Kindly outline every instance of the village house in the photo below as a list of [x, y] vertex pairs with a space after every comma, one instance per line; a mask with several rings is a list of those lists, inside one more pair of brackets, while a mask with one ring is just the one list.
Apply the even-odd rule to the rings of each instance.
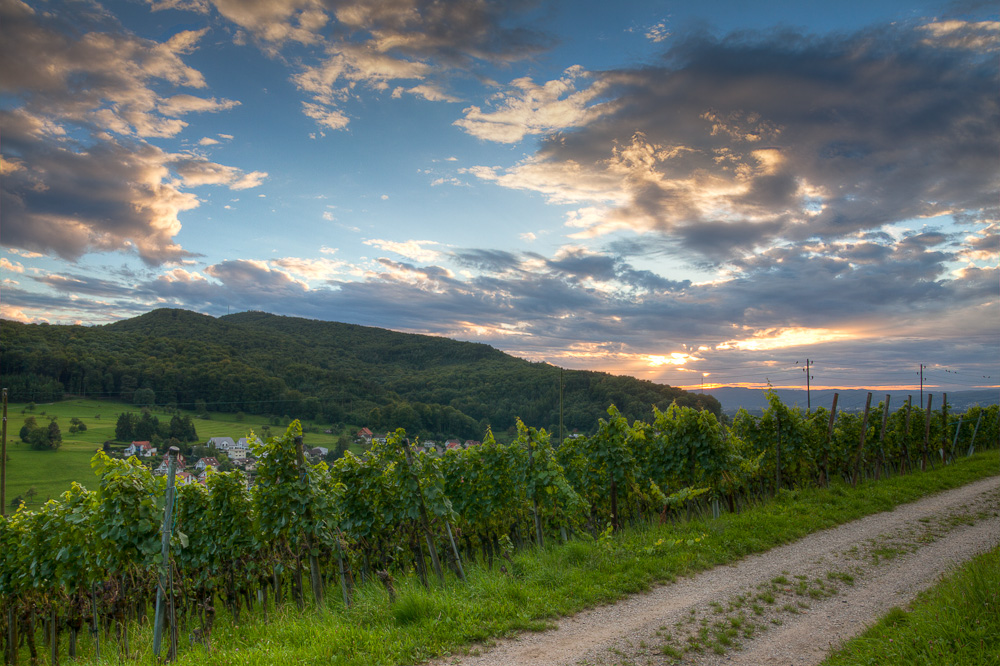
[[[162, 459], [158, 467], [154, 470], [154, 474], [160, 475], [164, 475], [168, 472], [169, 458], [169, 454], [165, 454]], [[175, 470], [179, 472], [185, 468], [187, 464], [185, 457], [181, 454], [178, 453]]]
[[195, 466], [196, 470], [201, 471], [205, 471], [209, 467], [218, 470], [220, 464], [218, 460], [214, 457], [204, 457], [199, 459]]
[[228, 452], [231, 448], [235, 448], [236, 444], [232, 438], [227, 436], [228, 437], [212, 437], [207, 441], [206, 445], [210, 447], [214, 447], [218, 450]]
[[232, 437], [213, 437], [208, 440], [207, 446], [212, 447], [214, 446], [218, 451], [226, 453], [230, 460], [234, 461], [245, 459], [249, 452], [249, 444], [247, 438], [244, 437], [234, 441]]
[[373, 436], [373, 432], [367, 427], [362, 427], [358, 432], [356, 436], [358, 440], [362, 441], [364, 444], [369, 445], [372, 443]]
[[147, 441], [133, 441], [129, 446], [124, 449], [124, 453], [125, 457], [135, 456], [140, 457], [156, 457], [157, 449], [151, 445], [151, 443]]
[[476, 440], [466, 440], [464, 444], [465, 448], [467, 448], [480, 445], [481, 443], [480, 441]]

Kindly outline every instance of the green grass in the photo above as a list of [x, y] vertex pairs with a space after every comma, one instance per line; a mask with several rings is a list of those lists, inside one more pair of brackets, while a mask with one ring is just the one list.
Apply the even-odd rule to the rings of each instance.
[[854, 666], [864, 664], [919, 666], [983, 666], [1000, 664], [1000, 546], [975, 558], [917, 597], [908, 610], [894, 608], [865, 633], [851, 640], [824, 662], [823, 666]]
[[[140, 408], [123, 403], [83, 399], [72, 399], [55, 403], [37, 404], [32, 412], [25, 404], [9, 403], [8, 410], [7, 448], [8, 453], [6, 494], [7, 512], [12, 499], [34, 489], [34, 496], [25, 499], [29, 509], [36, 509], [48, 499], [59, 497], [74, 481], [93, 488], [95, 478], [90, 466], [90, 459], [106, 440], [114, 440], [117, 417], [124, 412], [140, 413]], [[181, 410], [181, 414], [192, 416], [200, 443], [217, 436], [243, 437], [251, 430], [260, 433], [267, 420], [260, 416], [248, 415], [240, 422], [235, 414], [212, 412], [207, 420], [195, 417], [194, 412]], [[57, 416], [63, 440], [57, 451], [35, 451], [19, 440], [19, 431], [28, 416], [34, 416], [39, 425], [47, 425], [50, 417]], [[320, 432], [307, 432], [304, 439], [308, 445], [331, 448], [336, 444], [337, 435], [322, 433], [325, 426], [318, 428]], [[88, 427], [83, 433], [69, 433], [70, 421], [72, 417], [80, 418]], [[169, 421], [172, 414], [155, 408], [152, 412], [161, 422]], [[283, 426], [271, 426], [272, 435], [283, 432]], [[352, 446], [357, 454], [362, 450]]]
[[[580, 541], [517, 552], [507, 574], [466, 563], [470, 582], [465, 586], [452, 579], [447, 586], [426, 591], [411, 576], [397, 581], [398, 602], [390, 606], [385, 590], [376, 584], [358, 587], [355, 607], [345, 610], [336, 587], [327, 590], [327, 603], [323, 611], [270, 610], [271, 622], [264, 622], [259, 613], [246, 614], [238, 627], [220, 610], [210, 652], [182, 641], [178, 664], [349, 664], [354, 665], [409, 664], [474, 648], [474, 644], [520, 631], [545, 629], [557, 618], [647, 589], [655, 584], [693, 573], [792, 541], [814, 531], [845, 522], [997, 473], [997, 451], [989, 451], [933, 471], [851, 487], [789, 491], [777, 502], [755, 507], [737, 515], [725, 514], [719, 519], [627, 530], [611, 540]], [[151, 631], [147, 626], [132, 628], [132, 658], [120, 663], [149, 664], [151, 659]], [[707, 627], [701, 645], [716, 651], [722, 640]], [[81, 654], [90, 654], [89, 638], [81, 639]], [[717, 630], [729, 641], [736, 627]], [[114, 653], [114, 643], [102, 646], [104, 656]], [[668, 545], [681, 538], [681, 545]]]

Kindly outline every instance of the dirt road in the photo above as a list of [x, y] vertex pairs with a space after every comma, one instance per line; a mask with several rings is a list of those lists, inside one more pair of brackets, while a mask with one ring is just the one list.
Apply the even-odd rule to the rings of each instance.
[[858, 633], [893, 606], [902, 606], [952, 567], [1000, 543], [1000, 478], [990, 478], [803, 538], [797, 542], [657, 588], [648, 593], [559, 620], [555, 629], [539, 633], [527, 633], [464, 657], [441, 660], [436, 664], [491, 666], [635, 665], [681, 663], [699, 666], [782, 665], [805, 666], [821, 662], [831, 647]]

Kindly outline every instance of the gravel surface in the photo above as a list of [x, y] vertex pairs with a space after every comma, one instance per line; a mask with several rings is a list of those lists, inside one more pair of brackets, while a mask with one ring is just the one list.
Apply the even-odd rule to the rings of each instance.
[[1000, 544], [1000, 478], [994, 477], [805, 537], [799, 541], [654, 589], [647, 593], [558, 620], [555, 630], [526, 634], [472, 651], [470, 655], [439, 660], [434, 663], [468, 666], [513, 666], [689, 664], [696, 666], [779, 665], [803, 666], [821, 663], [831, 648], [861, 631], [894, 606], [902, 606], [955, 565]]

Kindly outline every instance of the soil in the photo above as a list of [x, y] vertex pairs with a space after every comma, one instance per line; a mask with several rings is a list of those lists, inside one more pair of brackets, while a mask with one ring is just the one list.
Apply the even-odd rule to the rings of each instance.
[[658, 587], [649, 592], [557, 620], [555, 628], [473, 648], [468, 655], [439, 660], [437, 665], [486, 666], [531, 666], [684, 664], [693, 666], [740, 665], [806, 666], [821, 663], [833, 648], [860, 632], [895, 606], [903, 606], [955, 566], [1000, 544], [1000, 477], [993, 477], [806, 537], [788, 545]]

